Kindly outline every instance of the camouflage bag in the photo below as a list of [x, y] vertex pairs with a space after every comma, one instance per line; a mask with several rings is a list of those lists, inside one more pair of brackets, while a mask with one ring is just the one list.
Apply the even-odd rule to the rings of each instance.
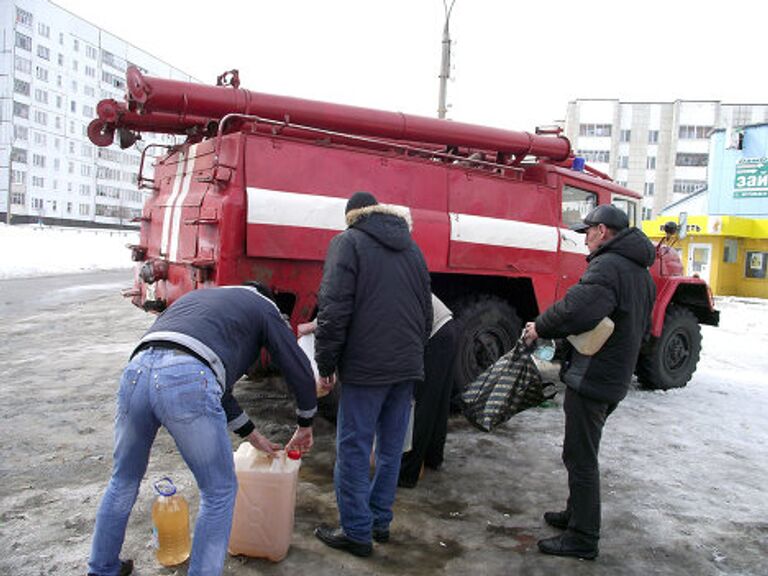
[[546, 400], [553, 398], [556, 393], [553, 383], [543, 383], [541, 375], [531, 356], [531, 349], [526, 346], [521, 338], [512, 349], [501, 357], [466, 388], [462, 395], [463, 413], [470, 423], [482, 430], [488, 432], [515, 414], [531, 407], [537, 406]]

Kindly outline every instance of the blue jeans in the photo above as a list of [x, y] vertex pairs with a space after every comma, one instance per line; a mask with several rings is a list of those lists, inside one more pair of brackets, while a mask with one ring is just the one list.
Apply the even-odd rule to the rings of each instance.
[[123, 543], [128, 519], [148, 464], [150, 450], [160, 425], [165, 426], [195, 478], [200, 492], [200, 503], [188, 572], [189, 576], [219, 576], [222, 572], [229, 538], [237, 486], [231, 445], [227, 430], [225, 413], [221, 405], [222, 391], [209, 367], [192, 357], [174, 350], [150, 348], [136, 355], [124, 370], [118, 391], [112, 476], [97, 513], [88, 572], [99, 576], [113, 576], [118, 574], [120, 565], [119, 554]]
[[[337, 423], [337, 448], [334, 481], [341, 526], [349, 539], [359, 542], [371, 542], [373, 528], [388, 529], [393, 516], [392, 507], [395, 497], [405, 435], [407, 427], [414, 381], [384, 386], [364, 386], [342, 383]], [[370, 457], [375, 434], [377, 441], [374, 477], [370, 476]]]

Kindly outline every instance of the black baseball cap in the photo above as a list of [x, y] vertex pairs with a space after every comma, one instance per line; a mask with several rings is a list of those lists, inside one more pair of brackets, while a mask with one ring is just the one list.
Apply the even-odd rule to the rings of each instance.
[[625, 212], [613, 205], [599, 205], [587, 214], [582, 223], [571, 225], [570, 229], [580, 233], [585, 233], [589, 227], [601, 224], [615, 230], [623, 230], [629, 226], [629, 219]]

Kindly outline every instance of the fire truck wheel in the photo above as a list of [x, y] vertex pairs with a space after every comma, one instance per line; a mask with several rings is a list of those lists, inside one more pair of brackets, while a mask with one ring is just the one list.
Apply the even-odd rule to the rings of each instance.
[[636, 369], [639, 382], [644, 388], [664, 390], [684, 387], [693, 375], [700, 357], [701, 345], [701, 332], [697, 319], [691, 310], [671, 304], [667, 309], [662, 334], [647, 351], [641, 353]]
[[514, 308], [507, 302], [497, 296], [481, 295], [462, 299], [453, 305], [454, 314], [459, 323], [459, 335], [456, 354], [456, 364], [454, 370], [454, 381], [452, 395], [452, 406], [454, 411], [459, 408], [458, 400], [465, 387], [513, 346], [520, 334], [522, 324]]

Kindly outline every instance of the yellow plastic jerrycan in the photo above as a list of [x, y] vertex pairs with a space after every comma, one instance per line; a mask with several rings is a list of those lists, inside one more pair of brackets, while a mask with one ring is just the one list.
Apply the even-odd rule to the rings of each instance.
[[156, 549], [156, 557], [159, 563], [164, 566], [173, 566], [183, 563], [190, 555], [191, 544], [189, 524], [189, 508], [187, 500], [181, 495], [177, 493], [177, 489], [169, 477], [165, 477], [153, 483], [157, 496], [152, 507], [153, 539]]
[[230, 554], [264, 558], [277, 562], [286, 557], [292, 538], [298, 473], [301, 463], [299, 451], [280, 451], [276, 458], [256, 449], [247, 442], [243, 442], [234, 454], [235, 468], [238, 484], [232, 527], [228, 549]]

